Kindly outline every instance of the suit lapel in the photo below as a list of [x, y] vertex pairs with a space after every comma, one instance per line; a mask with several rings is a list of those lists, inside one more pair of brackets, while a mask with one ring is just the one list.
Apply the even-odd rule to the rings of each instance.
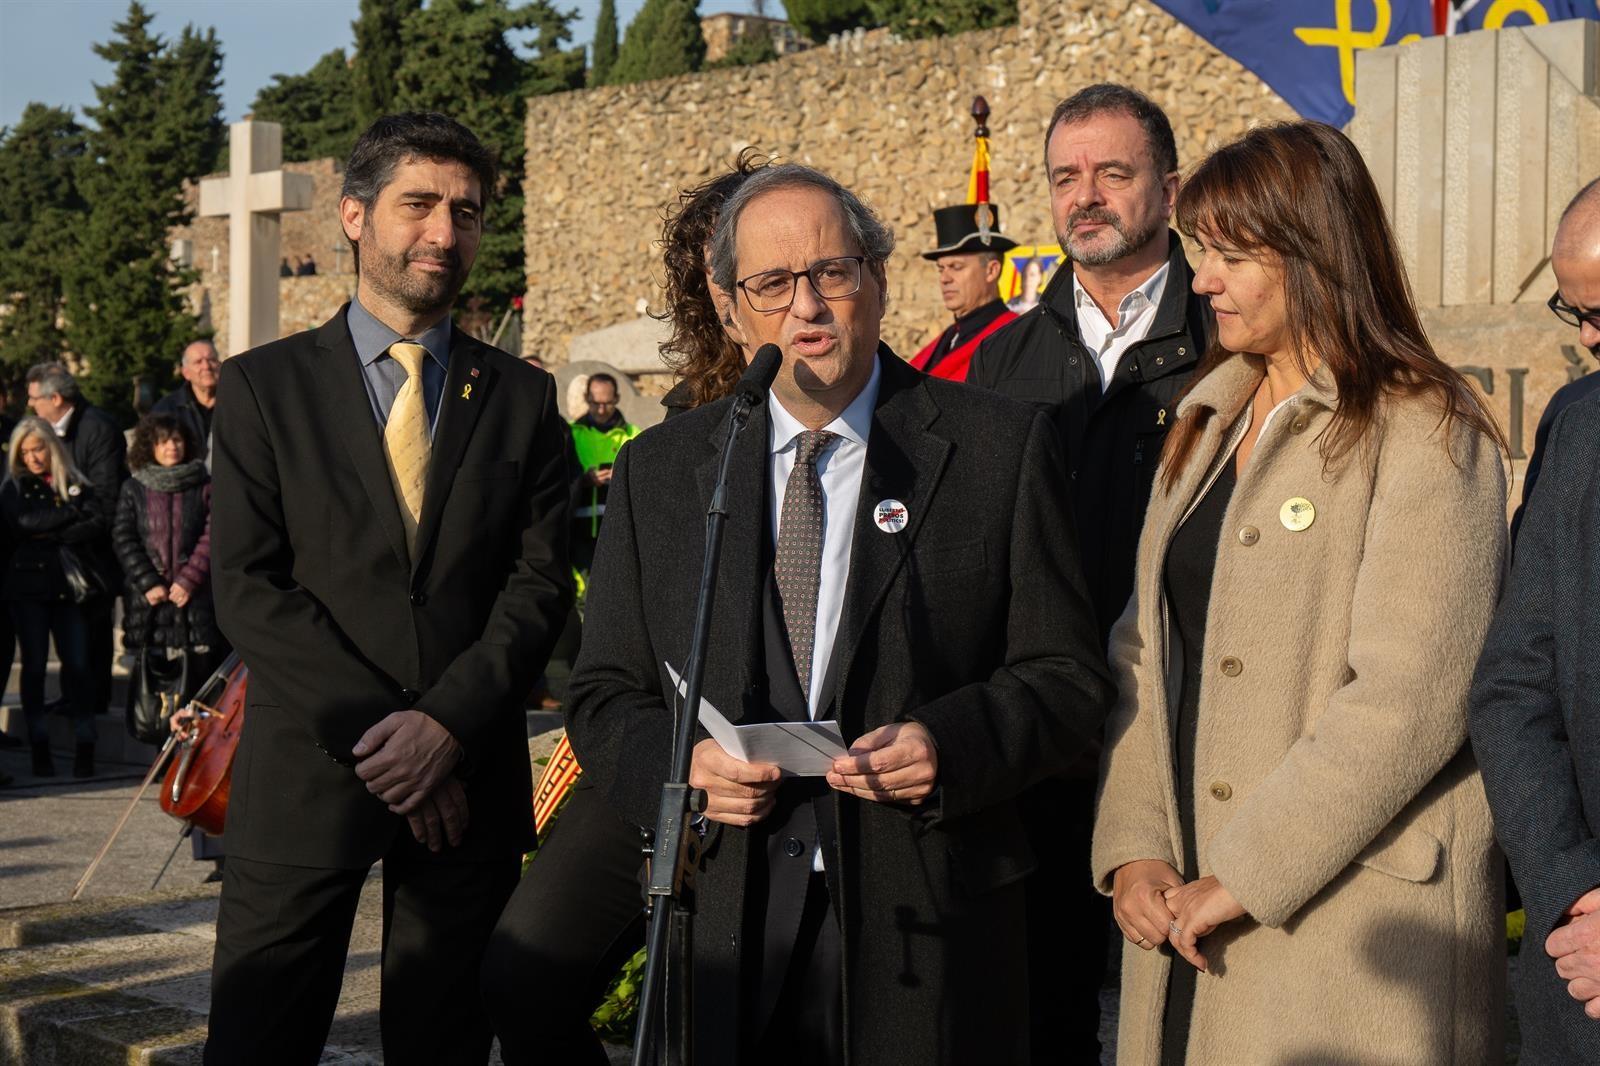
[[312, 365], [319, 387], [313, 391], [313, 404], [318, 406], [313, 423], [335, 427], [374, 509], [378, 522], [402, 566], [410, 567], [399, 511], [383, 453], [381, 439], [370, 397], [361, 376], [360, 362], [345, 319], [347, 305], [318, 331], [316, 341], [319, 352]]
[[[830, 668], [829, 701], [838, 699], [865, 630], [911, 551], [945, 469], [950, 449], [949, 442], [927, 430], [940, 411], [924, 386], [925, 377], [890, 353], [880, 356], [882, 368], [879, 397], [868, 442], [866, 464], [856, 510], [855, 529], [840, 628]], [[897, 534], [879, 529], [874, 517], [879, 501], [897, 500], [907, 508], [907, 525]]]
[[[752, 410], [749, 422], [736, 441], [727, 487], [728, 513], [721, 553], [712, 636], [708, 649], [708, 664], [720, 670], [740, 670], [736, 691], [743, 693], [760, 670], [762, 653], [759, 607], [765, 587], [764, 546], [768, 531], [766, 488], [769, 424], [765, 405]], [[718, 420], [706, 441], [711, 453], [696, 470], [702, 515], [710, 506], [728, 422], [726, 417]], [[747, 648], [746, 660], [737, 664], [715, 662], [720, 649]], [[742, 699], [738, 706], [718, 707], [731, 721], [743, 719], [745, 710]]]
[[494, 371], [486, 366], [479, 343], [458, 327], [452, 329], [450, 361], [434, 434], [428, 473], [416, 541], [416, 558], [421, 559], [437, 533], [443, 510], [461, 460], [493, 385]]

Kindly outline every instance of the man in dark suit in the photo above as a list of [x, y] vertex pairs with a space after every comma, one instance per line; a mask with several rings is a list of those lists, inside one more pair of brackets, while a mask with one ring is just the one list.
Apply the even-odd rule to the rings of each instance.
[[[1594, 531], [1600, 524], [1600, 484], [1595, 475], [1595, 458], [1600, 455], [1600, 397], [1592, 395], [1571, 401], [1554, 419], [1542, 448], [1543, 472], [1536, 491], [1526, 495], [1512, 573], [1485, 645], [1470, 698], [1469, 726], [1502, 845], [1509, 859], [1527, 916], [1519, 962], [1517, 998], [1523, 1062], [1532, 1066], [1600, 1062], [1600, 703], [1594, 678], [1595, 592], [1600, 585], [1600, 559], [1592, 550]], [[1551, 257], [1559, 288], [1552, 306], [1563, 319], [1578, 326], [1580, 343], [1593, 350], [1600, 346], [1600, 184], [1598, 179], [1577, 195], [1560, 220]]]
[[[878, 343], [892, 236], [856, 197], [817, 170], [789, 164], [755, 172], [724, 206], [713, 244], [713, 273], [751, 350], [772, 342], [784, 352], [777, 380], [735, 447], [705, 697], [736, 722], [837, 718], [851, 750], [823, 777], [783, 777], [778, 766], [741, 762], [706, 738], [695, 747], [690, 783], [707, 793], [707, 858], [696, 889], [693, 1038], [696, 1062], [1022, 1062], [1028, 1054], [1026, 952], [1020, 881], [1035, 864], [1013, 799], [1081, 754], [1099, 733], [1111, 692], [1076, 557], [1055, 435], [1045, 419], [1010, 400], [917, 373]], [[568, 728], [584, 771], [622, 817], [653, 825], [674, 722], [666, 662], [681, 668], [689, 643], [705, 517], [731, 399], [701, 407], [645, 433], [620, 453], [599, 546], [585, 642], [569, 689]]]
[[107, 713], [111, 697], [114, 650], [114, 602], [123, 581], [109, 534], [122, 482], [127, 477], [125, 436], [113, 417], [85, 400], [72, 374], [59, 361], [34, 365], [26, 374], [28, 405], [36, 414], [52, 424], [66, 446], [74, 464], [93, 488], [96, 506], [104, 512], [108, 532], [88, 547], [108, 592], [81, 605], [88, 632], [87, 657], [89, 700], [95, 714]]
[[151, 412], [172, 414], [186, 426], [208, 464], [210, 460], [212, 426], [221, 362], [213, 341], [201, 339], [192, 342], [184, 348], [177, 367], [184, 383], [155, 404]]
[[357, 900], [372, 863], [383, 861], [384, 943], [380, 1017], [386, 1063], [484, 1063], [492, 1037], [477, 1001], [476, 974], [485, 939], [518, 877], [520, 856], [531, 847], [531, 784], [522, 700], [542, 667], [571, 601], [566, 538], [569, 475], [551, 378], [453, 328], [448, 313], [473, 263], [494, 178], [493, 158], [468, 130], [442, 115], [412, 113], [381, 118], [358, 139], [345, 173], [340, 219], [359, 259], [356, 299], [320, 328], [243, 353], [224, 364], [215, 446], [214, 575], [219, 622], [251, 671], [249, 712], [234, 767], [206, 1062], [215, 1064], [316, 1062], [333, 1016]]

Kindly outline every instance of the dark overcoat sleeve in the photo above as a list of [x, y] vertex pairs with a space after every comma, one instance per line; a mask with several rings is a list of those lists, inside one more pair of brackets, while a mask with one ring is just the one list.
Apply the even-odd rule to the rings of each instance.
[[1529, 505], [1506, 594], [1498, 608], [1477, 667], [1469, 703], [1469, 729], [1493, 811], [1498, 839], [1508, 856], [1527, 911], [1527, 950], [1542, 952], [1544, 940], [1577, 897], [1600, 885], [1600, 845], [1585, 815], [1563, 708], [1556, 657], [1558, 630], [1575, 622], [1558, 614], [1557, 582], [1563, 554], [1581, 550], [1582, 539], [1569, 537], [1570, 518], [1583, 513], [1600, 425], [1600, 408], [1589, 402], [1561, 413], [1549, 436], [1545, 475]]
[[125, 481], [120, 491], [112, 531], [112, 540], [117, 560], [124, 574], [127, 585], [137, 593], [143, 593], [163, 584], [162, 577], [155, 563], [150, 557], [143, 530], [139, 528], [139, 510], [135, 496], [144, 491], [140, 482], [130, 479]]
[[240, 358], [223, 363], [214, 436], [213, 586], [219, 624], [252, 673], [325, 752], [348, 754], [368, 727], [399, 707], [397, 686], [358, 651], [323, 604], [294, 580], [295, 555], [282, 506], [284, 487], [254, 386]]
[[1033, 413], [1010, 506], [1014, 509], [1009, 549], [1010, 581], [1003, 664], [984, 682], [963, 686], [910, 712], [906, 717], [927, 727], [938, 748], [938, 786], [934, 818], [945, 819], [971, 814], [1012, 798], [1035, 783], [1062, 772], [1083, 754], [1096, 750], [1115, 693], [1084, 584], [1057, 436], [1043, 415]]
[[517, 549], [480, 634], [445, 670], [437, 682], [418, 700], [417, 707], [444, 725], [465, 749], [469, 766], [479, 760], [481, 743], [493, 733], [485, 727], [503, 713], [508, 696], [519, 699], [530, 690], [562, 630], [574, 596], [568, 548], [569, 525], [569, 491], [567, 446], [555, 405], [553, 379], [548, 379], [538, 427], [520, 464], [524, 473], [519, 488], [516, 537]]

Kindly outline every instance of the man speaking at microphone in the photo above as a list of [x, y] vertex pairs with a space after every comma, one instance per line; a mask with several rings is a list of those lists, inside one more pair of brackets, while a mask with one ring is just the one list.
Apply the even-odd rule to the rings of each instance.
[[[714, 282], [732, 296], [735, 326], [752, 353], [771, 343], [782, 351], [776, 380], [734, 446], [703, 696], [735, 723], [836, 718], [850, 750], [825, 777], [786, 777], [777, 766], [740, 762], [707, 738], [695, 746], [690, 784], [706, 792], [705, 857], [696, 884], [692, 1033], [695, 1063], [1025, 1062], [1029, 1051], [1022, 879], [1034, 866], [1014, 800], [1028, 786], [1062, 770], [1098, 737], [1112, 693], [1081, 578], [1055, 436], [1044, 418], [1004, 398], [919, 374], [879, 343], [892, 234], [857, 197], [820, 171], [789, 164], [754, 173], [724, 206], [711, 247]], [[620, 814], [653, 827], [671, 750], [675, 709], [667, 664], [681, 670], [689, 648], [708, 508], [733, 397], [665, 422], [620, 454], [598, 550], [586, 639], [570, 685], [567, 725], [580, 761]]]

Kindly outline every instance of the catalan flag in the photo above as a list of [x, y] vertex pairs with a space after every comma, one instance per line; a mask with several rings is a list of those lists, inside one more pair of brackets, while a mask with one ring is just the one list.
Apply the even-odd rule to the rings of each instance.
[[990, 170], [989, 138], [985, 135], [980, 135], [975, 138], [975, 153], [969, 180], [967, 199], [968, 204], [988, 203]]

